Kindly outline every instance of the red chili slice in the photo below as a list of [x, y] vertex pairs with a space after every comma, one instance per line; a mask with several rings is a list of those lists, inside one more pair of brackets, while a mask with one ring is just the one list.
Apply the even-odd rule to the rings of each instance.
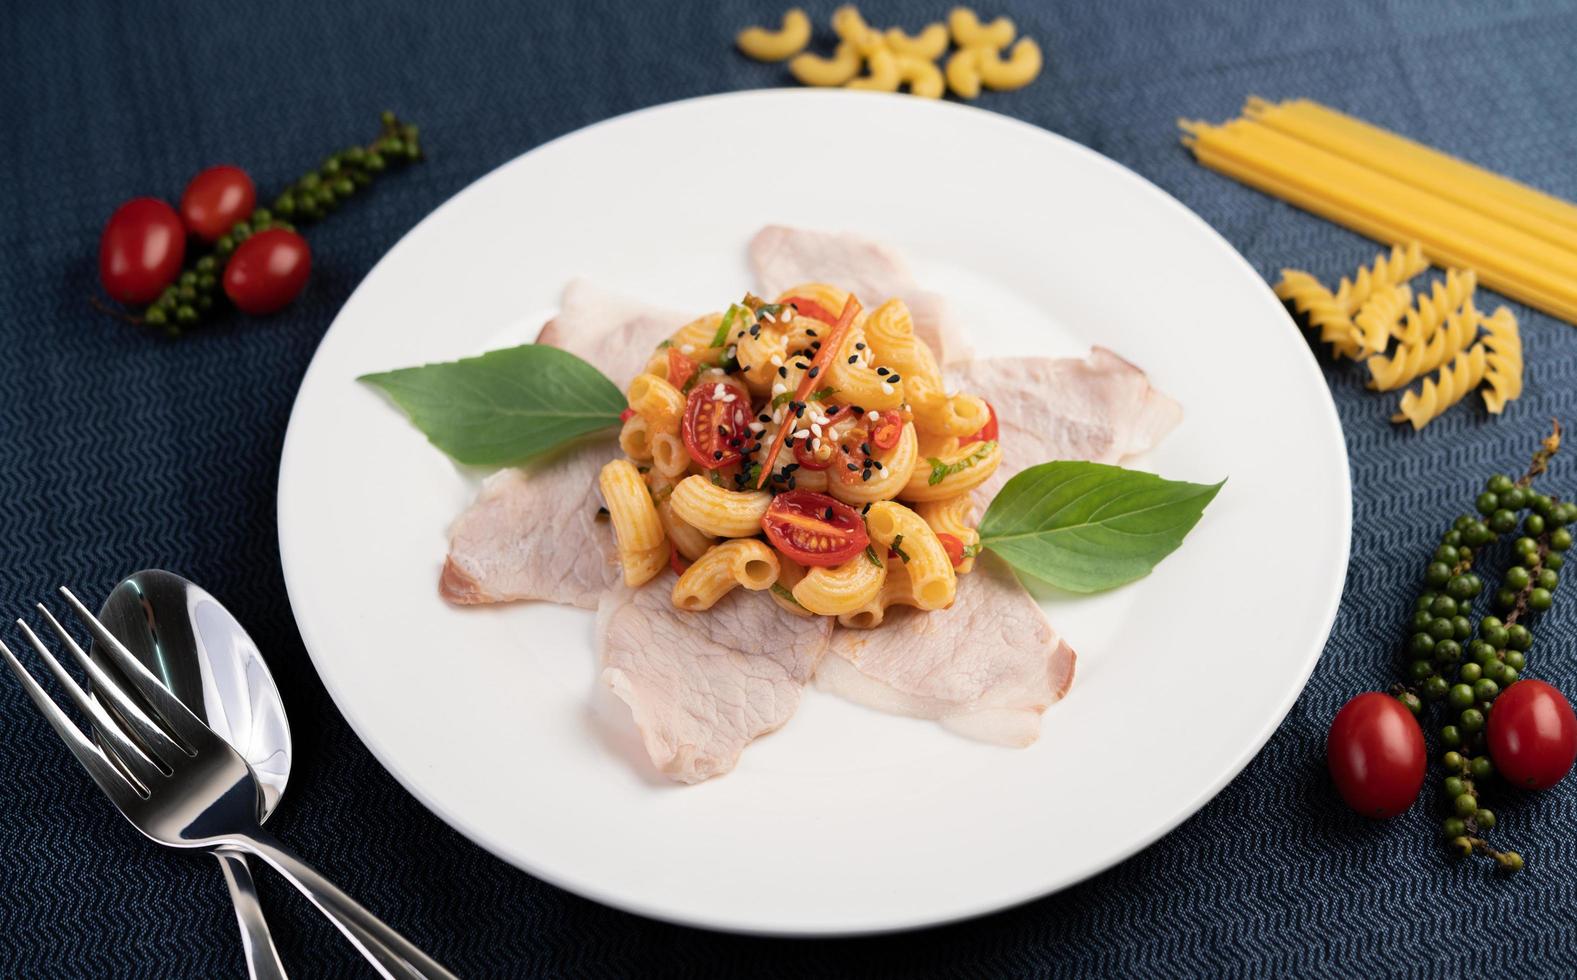
[[885, 450], [890, 449], [896, 446], [901, 436], [904, 423], [903, 418], [896, 410], [886, 410], [880, 413], [879, 419], [875, 422], [870, 435], [870, 443], [878, 449]]
[[827, 567], [839, 565], [860, 554], [870, 542], [863, 519], [857, 510], [825, 494], [804, 490], [794, 490], [775, 496], [761, 522], [769, 542], [782, 553], [802, 565]]
[[813, 448], [807, 433], [802, 433], [794, 438], [792, 445], [795, 459], [802, 469], [816, 471], [825, 470], [834, 462], [836, 451], [827, 441], [823, 441], [820, 453]]

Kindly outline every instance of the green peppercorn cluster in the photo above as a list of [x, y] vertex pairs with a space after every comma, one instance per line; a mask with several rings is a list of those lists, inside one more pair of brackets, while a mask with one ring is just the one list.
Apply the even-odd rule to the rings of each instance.
[[[1484, 853], [1506, 870], [1520, 870], [1524, 861], [1518, 853], [1495, 851], [1479, 835], [1495, 827], [1496, 814], [1481, 804], [1480, 791], [1494, 774], [1483, 731], [1496, 696], [1519, 677], [1534, 639], [1527, 620], [1551, 607], [1565, 553], [1574, 542], [1570, 525], [1577, 521], [1577, 504], [1558, 501], [1528, 486], [1559, 447], [1558, 425], [1520, 481], [1497, 473], [1476, 500], [1477, 515], [1458, 516], [1425, 568], [1425, 591], [1418, 597], [1406, 647], [1410, 687], [1398, 691], [1398, 697], [1417, 716], [1427, 702], [1444, 704], [1445, 720], [1440, 730], [1445, 795], [1449, 811], [1442, 824], [1443, 836], [1463, 854]], [[1472, 569], [1485, 548], [1517, 530], [1510, 564], [1492, 598], [1498, 614], [1483, 616], [1475, 626], [1471, 618], [1473, 603], [1484, 590], [1484, 582]]]
[[199, 323], [220, 298], [224, 267], [235, 250], [251, 236], [275, 227], [295, 231], [296, 223], [308, 224], [319, 221], [393, 167], [423, 159], [417, 126], [400, 121], [392, 111], [384, 111], [379, 136], [366, 146], [353, 146], [332, 155], [279, 194], [269, 207], [258, 207], [214, 243], [212, 251], [198, 255], [187, 270], [142, 313], [140, 322], [176, 334]]

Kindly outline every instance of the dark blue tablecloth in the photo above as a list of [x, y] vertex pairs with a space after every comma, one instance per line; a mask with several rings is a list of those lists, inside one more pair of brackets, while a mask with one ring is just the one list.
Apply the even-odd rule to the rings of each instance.
[[[1351, 693], [1385, 685], [1423, 551], [1492, 470], [1518, 468], [1554, 414], [1577, 423], [1577, 331], [1524, 309], [1528, 393], [1495, 421], [1474, 401], [1420, 435], [1394, 427], [1356, 372], [1325, 364], [1346, 431], [1356, 498], [1352, 567], [1336, 630], [1305, 693], [1267, 747], [1219, 797], [1158, 845], [1078, 888], [995, 916], [921, 934], [831, 942], [771, 941], [686, 930], [612, 911], [529, 878], [468, 843], [408, 796], [369, 756], [320, 687], [293, 624], [277, 559], [274, 500], [280, 444], [297, 383], [333, 314], [380, 255], [427, 212], [481, 174], [548, 139], [631, 109], [710, 92], [785, 84], [784, 70], [745, 61], [730, 46], [737, 28], [777, 16], [780, 4], [497, 3], [6, 3], [0, 18], [0, 613], [15, 615], [63, 581], [98, 596], [126, 571], [155, 564], [185, 571], [230, 604], [271, 657], [293, 720], [299, 755], [276, 831], [355, 895], [463, 975], [836, 975], [891, 971], [947, 975], [1577, 972], [1577, 784], [1500, 804], [1501, 835], [1528, 855], [1529, 871], [1509, 880], [1448, 858], [1436, 841], [1432, 801], [1385, 825], [1358, 820], [1336, 803], [1323, 767], [1323, 730]], [[1369, 258], [1373, 244], [1201, 169], [1176, 143], [1176, 116], [1228, 117], [1248, 94], [1316, 97], [1567, 197], [1577, 198], [1577, 5], [1567, 3], [1415, 0], [1007, 3], [1049, 53], [1045, 75], [1028, 89], [979, 102], [1071, 137], [1134, 168], [1202, 214], [1267, 275], [1290, 263], [1333, 278]], [[173, 856], [141, 840], [93, 789], [10, 679], [0, 679], [0, 976], [229, 976], [243, 970], [234, 922], [210, 860]], [[270, 190], [372, 127], [385, 106], [421, 124], [430, 156], [311, 230], [314, 275], [302, 302], [269, 321], [226, 320], [176, 343], [149, 337], [90, 310], [98, 230], [113, 207], [132, 194], [177, 196], [190, 172], [221, 160], [243, 164]], [[350, 947], [287, 888], [262, 880], [286, 960], [301, 976], [367, 972]], [[1539, 629], [1529, 671], [1577, 692], [1577, 600], [1565, 596]], [[872, 22], [917, 24], [946, 10], [938, 4], [869, 3]], [[1242, 575], [1268, 575], [1287, 560], [1267, 526], [1265, 551], [1242, 555]], [[1577, 461], [1561, 458], [1549, 486], [1577, 490]], [[1155, 746], [1158, 769], [1190, 746]]]

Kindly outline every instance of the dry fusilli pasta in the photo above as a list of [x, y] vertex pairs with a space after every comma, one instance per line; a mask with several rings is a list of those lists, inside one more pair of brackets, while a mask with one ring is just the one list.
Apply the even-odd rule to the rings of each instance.
[[1410, 422], [1415, 430], [1419, 430], [1461, 399], [1483, 381], [1487, 368], [1485, 344], [1479, 343], [1459, 354], [1433, 378], [1426, 378], [1420, 390], [1404, 392], [1397, 413], [1391, 417], [1393, 422]]
[[1356, 356], [1358, 349], [1353, 337], [1355, 330], [1351, 317], [1337, 297], [1311, 274], [1300, 270], [1284, 269], [1280, 280], [1273, 289], [1278, 297], [1293, 304], [1295, 310], [1307, 317], [1310, 327], [1320, 330], [1320, 341], [1331, 345], [1336, 356]]
[[1482, 393], [1487, 410], [1498, 415], [1504, 410], [1506, 403], [1520, 396], [1523, 384], [1523, 360], [1519, 329], [1516, 318], [1507, 307], [1499, 307], [1494, 314], [1484, 320], [1486, 335], [1484, 346], [1488, 348], [1485, 380], [1488, 386]]

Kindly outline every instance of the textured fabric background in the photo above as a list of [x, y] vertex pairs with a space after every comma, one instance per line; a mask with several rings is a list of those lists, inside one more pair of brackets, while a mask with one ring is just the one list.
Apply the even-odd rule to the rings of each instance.
[[[997, 916], [920, 934], [833, 942], [766, 941], [676, 928], [611, 911], [529, 878], [468, 843], [410, 798], [369, 756], [323, 692], [294, 628], [279, 570], [274, 515], [277, 462], [293, 394], [322, 331], [374, 261], [429, 210], [491, 168], [557, 135], [635, 108], [704, 93], [784, 84], [786, 72], [735, 55], [729, 39], [740, 26], [777, 17], [782, 3], [292, 2], [265, 3], [6, 3], [0, 14], [0, 612], [18, 614], [62, 581], [99, 596], [123, 573], [150, 564], [182, 570], [228, 602], [269, 654], [292, 716], [299, 756], [276, 832], [349, 890], [463, 975], [1024, 975], [1577, 974], [1577, 783], [1500, 804], [1501, 836], [1527, 853], [1530, 871], [1509, 881], [1442, 854], [1431, 803], [1385, 825], [1357, 820], [1336, 803], [1322, 764], [1324, 728], [1350, 694], [1385, 684], [1424, 550], [1494, 469], [1519, 467], [1553, 414], [1577, 423], [1577, 330], [1524, 309], [1528, 394], [1497, 421], [1473, 402], [1419, 436], [1393, 427], [1356, 372], [1325, 364], [1347, 434], [1356, 497], [1352, 567], [1336, 630], [1306, 691], [1264, 752], [1217, 798], [1165, 840], [1087, 884]], [[1372, 256], [1374, 245], [1203, 170], [1177, 145], [1175, 117], [1233, 115], [1246, 94], [1315, 97], [1573, 199], [1577, 192], [1577, 4], [1424, 0], [1226, 0], [1208, 5], [1152, 1], [1004, 5], [1049, 52], [1046, 74], [1030, 88], [979, 102], [1084, 142], [1160, 184], [1218, 228], [1267, 276], [1289, 262], [1333, 278]], [[236, 976], [243, 970], [233, 919], [211, 861], [169, 855], [136, 836], [78, 770], [14, 683], [0, 679], [0, 976]], [[175, 198], [196, 168], [227, 160], [247, 166], [268, 194], [333, 148], [370, 133], [385, 106], [420, 124], [430, 160], [389, 180], [311, 232], [315, 274], [302, 301], [271, 321], [229, 321], [171, 344], [90, 312], [99, 227], [120, 200], [143, 193]], [[287, 888], [261, 879], [286, 960], [301, 975], [371, 975], [347, 945]], [[1577, 602], [1568, 585], [1539, 631], [1529, 670], [1577, 693]], [[872, 21], [916, 26], [947, 8], [870, 1]], [[1265, 553], [1242, 555], [1243, 575], [1267, 574], [1284, 560], [1269, 526]], [[1577, 491], [1577, 444], [1548, 478], [1550, 488]], [[1188, 746], [1156, 746], [1157, 768]], [[830, 0], [807, 4], [824, 23]]]

